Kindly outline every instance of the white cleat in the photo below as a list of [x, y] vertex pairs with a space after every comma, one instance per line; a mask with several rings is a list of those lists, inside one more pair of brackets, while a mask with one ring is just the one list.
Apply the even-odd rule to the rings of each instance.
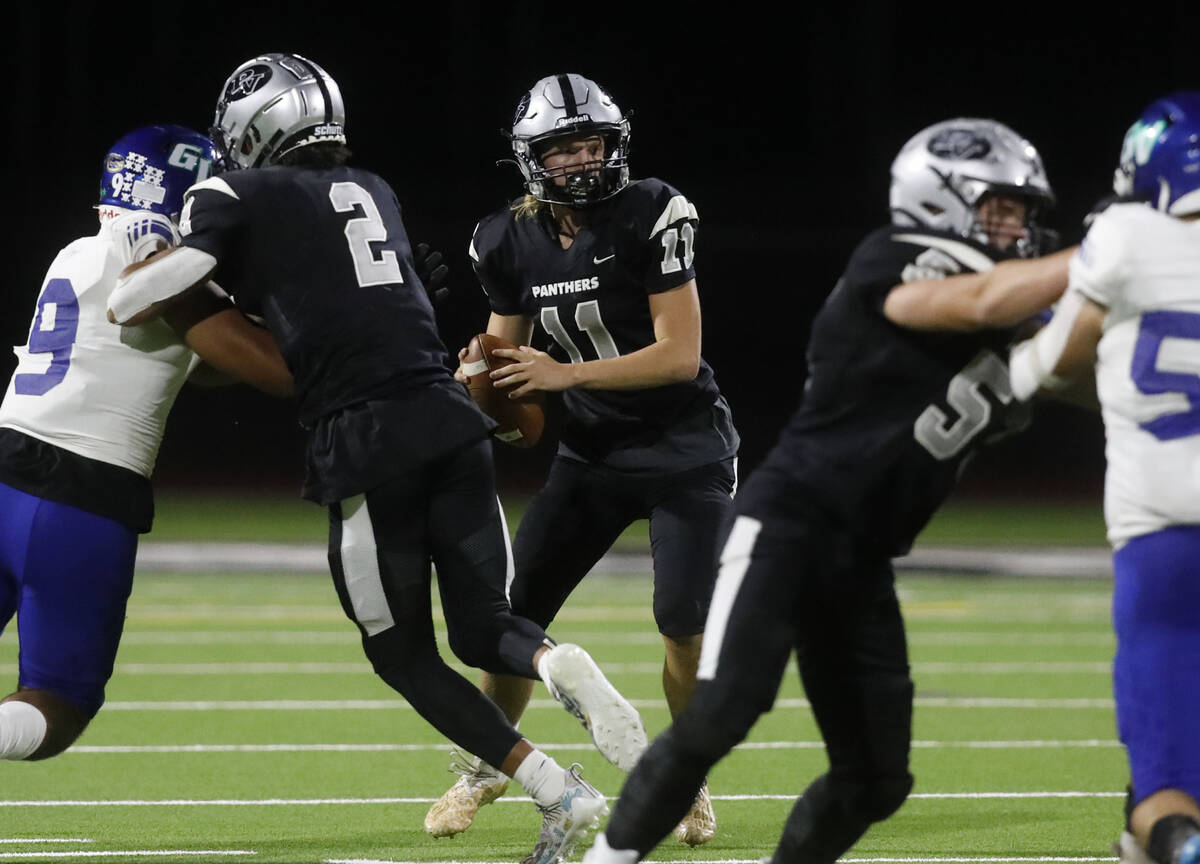
[[609, 812], [603, 795], [579, 776], [580, 766], [575, 764], [565, 771], [565, 783], [563, 795], [559, 801], [547, 807], [538, 806], [538, 810], [543, 814], [543, 823], [538, 841], [532, 852], [522, 860], [521, 864], [559, 864], [569, 855], [576, 842], [588, 831], [598, 826], [601, 818]]
[[715, 836], [716, 820], [706, 781], [702, 786], [692, 807], [676, 828], [674, 833], [679, 842], [694, 847], [708, 842]]
[[598, 750], [612, 764], [624, 771], [629, 772], [648, 746], [648, 739], [639, 713], [610, 683], [587, 653], [577, 645], [565, 643], [552, 648], [547, 657], [545, 682], [552, 695], [583, 724], [590, 733]]
[[1118, 856], [1119, 864], [1155, 864], [1135, 838], [1129, 831], [1123, 831], [1113, 850]]
[[597, 836], [595, 842], [585, 854], [582, 860], [582, 864], [636, 864], [639, 858], [637, 850], [615, 850], [610, 847], [604, 832], [600, 832]]
[[478, 758], [455, 748], [451, 751], [451, 771], [462, 775], [429, 809], [424, 820], [424, 828], [427, 833], [436, 838], [453, 836], [466, 830], [470, 827], [479, 809], [503, 795], [508, 786], [509, 778]]

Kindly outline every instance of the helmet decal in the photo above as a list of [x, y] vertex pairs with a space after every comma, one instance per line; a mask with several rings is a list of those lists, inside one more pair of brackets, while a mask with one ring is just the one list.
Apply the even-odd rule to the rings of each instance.
[[1129, 196], [1150, 202], [1157, 209], [1179, 217], [1200, 212], [1200, 91], [1180, 91], [1158, 99], [1149, 105], [1125, 135], [1113, 184], [1114, 191], [1119, 195]]
[[929, 140], [928, 151], [939, 158], [954, 161], [960, 160], [983, 159], [989, 155], [992, 148], [987, 139], [966, 128], [949, 128], [937, 134]]
[[271, 79], [272, 73], [271, 67], [261, 64], [257, 64], [234, 74], [228, 82], [223, 97], [225, 101], [230, 102], [244, 98], [251, 95]]
[[514, 126], [524, 119], [531, 103], [531, 94], [528, 90], [523, 96], [518, 104], [513, 121]]
[[205, 179], [212, 173], [217, 158], [213, 142], [199, 133], [181, 126], [161, 125], [140, 128], [129, 133], [116, 142], [105, 157], [102, 170], [99, 204], [103, 208], [145, 209], [176, 219], [181, 209], [184, 192], [192, 185]]

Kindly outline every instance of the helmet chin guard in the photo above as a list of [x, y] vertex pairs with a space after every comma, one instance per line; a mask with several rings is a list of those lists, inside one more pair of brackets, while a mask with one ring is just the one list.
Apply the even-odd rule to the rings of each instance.
[[1005, 125], [991, 119], [957, 118], [931, 125], [917, 133], [904, 145], [892, 164], [889, 203], [894, 224], [915, 225], [953, 232], [986, 244], [992, 243], [980, 220], [978, 208], [988, 196], [1002, 196], [1020, 199], [1026, 203], [1025, 236], [1016, 242], [1017, 253], [1025, 257], [1040, 254], [1047, 233], [1038, 220], [1055, 202], [1040, 156], [1032, 144]]
[[297, 54], [273, 53], [259, 56], [243, 63], [227, 79], [217, 103], [211, 135], [228, 168], [252, 168], [276, 164], [283, 155], [299, 147], [320, 142], [346, 143], [344, 105], [338, 85], [319, 65]]
[[[630, 182], [628, 159], [630, 136], [630, 123], [609, 95], [597, 83], [578, 74], [570, 73], [548, 76], [539, 80], [521, 98], [514, 118], [510, 139], [517, 164], [523, 175], [527, 192], [540, 201], [575, 207], [585, 207], [616, 195]], [[552, 174], [544, 165], [542, 159], [547, 150], [557, 142], [598, 135], [604, 142], [604, 159], [584, 169], [563, 174]]]

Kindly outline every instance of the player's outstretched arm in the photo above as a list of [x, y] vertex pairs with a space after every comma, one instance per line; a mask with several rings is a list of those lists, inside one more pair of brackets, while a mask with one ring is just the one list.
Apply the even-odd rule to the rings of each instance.
[[883, 310], [886, 317], [900, 326], [920, 330], [969, 331], [1013, 326], [1050, 307], [1064, 292], [1068, 283], [1068, 264], [1077, 247], [1073, 247], [1043, 258], [1004, 261], [985, 272], [951, 276], [944, 279], [920, 280], [895, 286], [885, 299]]
[[[1040, 390], [1046, 390], [1048, 395], [1062, 394], [1063, 400], [1089, 407], [1094, 399], [1094, 379], [1090, 373], [1095, 363], [1107, 310], [1077, 290], [1070, 290], [1058, 306], [1050, 322], [1032, 338], [1017, 345], [1012, 352], [1010, 362], [1010, 377], [1014, 394], [1020, 399], [1027, 400]], [[1075, 380], [1085, 379], [1083, 388], [1069, 387]]]
[[518, 361], [492, 373], [497, 386], [515, 388], [509, 395], [516, 397], [537, 390], [562, 390], [575, 387], [587, 389], [642, 389], [693, 380], [698, 373], [701, 343], [701, 321], [700, 306], [695, 279], [680, 286], [648, 297], [655, 338], [652, 344], [625, 355], [569, 364], [559, 363], [545, 353], [524, 347], [517, 350], [497, 349], [494, 353]]
[[219, 263], [215, 257], [203, 251], [185, 246], [177, 246], [125, 267], [108, 299], [108, 320], [112, 323], [128, 326], [135, 326], [160, 317], [173, 302], [194, 287], [205, 282]]
[[294, 395], [294, 380], [269, 330], [252, 323], [209, 283], [206, 287], [190, 292], [169, 307], [163, 317], [209, 367], [272, 395], [284, 398]]

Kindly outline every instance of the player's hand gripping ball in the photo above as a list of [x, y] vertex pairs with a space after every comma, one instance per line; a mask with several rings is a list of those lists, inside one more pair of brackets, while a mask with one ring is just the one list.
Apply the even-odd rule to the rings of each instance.
[[517, 361], [491, 354], [493, 350], [499, 348], [516, 349], [511, 342], [489, 334], [481, 333], [472, 338], [462, 359], [462, 371], [468, 377], [467, 386], [470, 394], [480, 409], [500, 425], [493, 433], [500, 441], [519, 447], [532, 447], [539, 441], [544, 428], [543, 394], [539, 391], [516, 399], [510, 399], [504, 389], [495, 387], [488, 373]]

